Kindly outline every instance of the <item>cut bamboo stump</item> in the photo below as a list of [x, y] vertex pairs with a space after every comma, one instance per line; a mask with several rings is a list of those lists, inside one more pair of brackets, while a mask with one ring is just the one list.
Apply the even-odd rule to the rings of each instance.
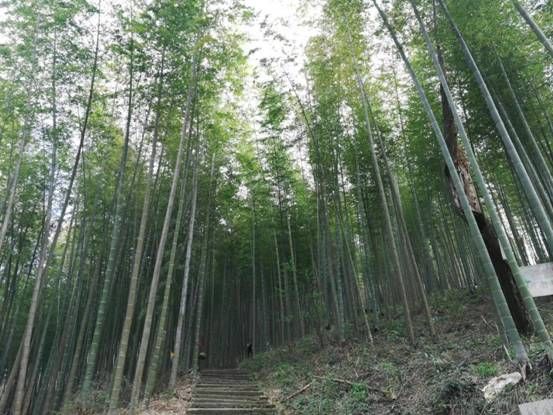
[[186, 413], [202, 415], [246, 414], [250, 415], [261, 414], [266, 414], [277, 415], [277, 411], [274, 405], [269, 402], [267, 398], [250, 379], [246, 372], [238, 369], [225, 369], [218, 370], [213, 369], [200, 371], [200, 378], [194, 387], [192, 394], [192, 399], [189, 407]]

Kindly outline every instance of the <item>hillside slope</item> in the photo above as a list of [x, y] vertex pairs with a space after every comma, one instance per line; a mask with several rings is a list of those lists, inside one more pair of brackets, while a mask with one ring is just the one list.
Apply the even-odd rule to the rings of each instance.
[[[525, 383], [508, 388], [492, 402], [486, 402], [481, 390], [492, 377], [516, 371], [516, 365], [510, 361], [501, 339], [490, 301], [478, 293], [459, 292], [432, 301], [438, 336], [434, 340], [428, 337], [422, 318], [417, 319], [417, 347], [408, 346], [403, 332], [401, 319], [385, 322], [375, 335], [374, 348], [360, 339], [354, 339], [343, 346], [331, 343], [322, 350], [314, 339], [307, 338], [290, 347], [259, 354], [241, 365], [253, 373], [265, 391], [285, 414], [414, 414], [518, 414], [517, 403], [553, 397], [553, 379], [549, 376], [546, 362], [542, 360], [539, 346], [531, 339], [526, 339], [533, 367]], [[549, 329], [553, 327], [553, 308], [550, 300], [545, 300], [540, 306]]]

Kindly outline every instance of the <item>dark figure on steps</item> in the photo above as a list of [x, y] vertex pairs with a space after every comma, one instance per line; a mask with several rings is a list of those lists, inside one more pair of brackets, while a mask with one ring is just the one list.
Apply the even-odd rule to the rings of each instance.
[[207, 367], [207, 353], [205, 352], [200, 352], [198, 355], [198, 366], [201, 371]]
[[249, 358], [253, 357], [253, 346], [251, 342], [249, 343], [248, 343], [246, 347], [247, 347], [247, 357]]

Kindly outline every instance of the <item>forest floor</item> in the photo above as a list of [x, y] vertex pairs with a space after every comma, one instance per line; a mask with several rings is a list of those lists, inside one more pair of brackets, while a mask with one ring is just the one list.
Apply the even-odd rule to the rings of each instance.
[[[183, 376], [178, 379], [175, 390], [172, 392], [162, 393], [155, 396], [149, 402], [147, 407], [139, 412], [138, 415], [180, 415], [185, 414], [190, 402], [192, 393], [193, 380], [191, 375], [187, 376]], [[123, 411], [120, 415], [126, 415]]]
[[[162, 392], [153, 396], [146, 406], [146, 407], [134, 412], [137, 415], [180, 415], [185, 414], [191, 400], [192, 390], [194, 380], [191, 374], [187, 374], [179, 377], [174, 391], [168, 392]], [[101, 415], [105, 414], [109, 396], [109, 388], [101, 387], [95, 390], [93, 396], [87, 400], [86, 405], [82, 406], [79, 402], [74, 402], [67, 407], [65, 411], [60, 412], [60, 415]], [[130, 415], [132, 412], [128, 409], [119, 409], [117, 415]]]
[[[413, 347], [407, 343], [401, 318], [384, 322], [374, 337], [374, 347], [361, 339], [349, 340], [345, 346], [330, 343], [322, 350], [314, 338], [303, 339], [292, 346], [261, 353], [242, 363], [242, 367], [249, 370], [254, 376], [262, 389], [281, 410], [282, 414], [399, 414], [403, 415], [440, 414], [518, 414], [518, 403], [533, 401], [553, 397], [553, 381], [546, 363], [542, 358], [543, 354], [534, 338], [526, 339], [532, 367], [525, 382], [509, 387], [491, 402], [485, 401], [482, 389], [492, 377], [517, 371], [517, 366], [510, 360], [502, 343], [491, 302], [482, 293], [451, 292], [431, 301], [438, 335], [434, 340], [429, 336], [423, 316], [416, 316], [417, 345]], [[553, 300], [541, 300], [539, 306], [549, 329], [553, 332]]]

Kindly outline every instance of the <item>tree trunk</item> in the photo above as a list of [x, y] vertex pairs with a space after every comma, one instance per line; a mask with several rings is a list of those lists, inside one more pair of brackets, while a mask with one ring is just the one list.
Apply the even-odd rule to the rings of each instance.
[[191, 124], [193, 113], [192, 107], [194, 102], [197, 82], [197, 62], [198, 56], [194, 54], [192, 65], [191, 77], [181, 131], [178, 149], [168, 202], [159, 243], [157, 250], [155, 264], [148, 298], [148, 302], [139, 353], [137, 360], [137, 365], [134, 376], [131, 400], [131, 407], [134, 408], [138, 402], [148, 347], [149, 343], [157, 292], [166, 243], [167, 239], [181, 170], [184, 151], [184, 143]]
[[[176, 223], [173, 232], [173, 237], [170, 254], [162, 304], [153, 348], [147, 373], [144, 395], [145, 400], [149, 399], [156, 385], [158, 369], [161, 357], [161, 351], [167, 332], [166, 324], [174, 272], [178, 241], [183, 220], [184, 215], [187, 184], [187, 174], [184, 174], [182, 181], [176, 218]], [[189, 169], [190, 163], [191, 146], [189, 145], [187, 149], [187, 158], [184, 171], [187, 173]]]
[[392, 251], [391, 254], [395, 272], [397, 272], [401, 299], [403, 305], [408, 335], [411, 344], [415, 344], [415, 335], [408, 302], [404, 272], [401, 265], [397, 246], [393, 230], [389, 209], [386, 198], [384, 186], [377, 157], [374, 139], [373, 140], [372, 126], [369, 117], [368, 101], [365, 90], [364, 84], [357, 70], [355, 76], [362, 102], [365, 125], [367, 131], [367, 137], [370, 149], [371, 160], [379, 195], [380, 205], [382, 209], [385, 222], [385, 231]]
[[[504, 259], [496, 233], [482, 210], [475, 187], [470, 175], [467, 158], [462, 148], [457, 143], [457, 130], [455, 126], [451, 109], [448, 103], [442, 85], [440, 91], [442, 110], [444, 134], [449, 150], [461, 179], [474, 216], [490, 257], [517, 328], [521, 332], [527, 334], [532, 331], [530, 320], [521, 295], [516, 285], [513, 274], [508, 264]], [[451, 181], [451, 177], [445, 167], [446, 174], [455, 206], [461, 213], [457, 195]]]
[[[109, 414], [116, 412], [118, 407], [130, 335], [134, 316], [138, 290], [139, 276], [141, 268], [141, 262], [144, 249], [144, 244], [150, 209], [151, 192], [153, 183], [154, 166], [156, 159], [160, 112], [158, 108], [156, 115], [152, 144], [152, 148], [149, 163], [144, 197], [140, 223], [139, 233], [137, 237], [129, 288], [128, 291], [128, 298], [125, 316], [115, 368], [109, 407]], [[163, 76], [164, 54], [162, 54], [160, 71], [159, 72], [157, 104], [160, 105], [163, 83]]]
[[549, 39], [545, 35], [539, 26], [535, 22], [532, 18], [519, 2], [518, 0], [512, 0], [515, 7], [521, 16], [526, 22], [530, 27], [539, 40], [543, 45], [551, 56], [553, 58], [553, 45]]
[[[172, 356], [172, 363], [169, 384], [169, 389], [174, 389], [180, 362], [180, 354], [182, 342], [182, 335], [188, 292], [188, 286], [193, 237], [194, 237], [194, 230], [196, 215], [198, 183], [198, 165], [199, 161], [195, 160], [192, 188], [192, 203], [189, 222], [185, 258], [183, 281], [181, 291], [177, 325]], [[196, 152], [195, 157], [200, 157]]]
[[[378, 5], [376, 0], [372, 0], [388, 31], [403, 61], [411, 79], [415, 86], [424, 109], [438, 142], [442, 156], [445, 160], [458, 196], [465, 217], [469, 226], [469, 231], [475, 247], [481, 260], [498, 315], [508, 337], [516, 351], [516, 357], [519, 362], [525, 364], [529, 361], [526, 351], [511, 315], [506, 301], [497, 278], [493, 264], [487, 252], [486, 247], [472, 212], [471, 203], [465, 193], [463, 183], [458, 174], [457, 169], [449, 152], [445, 138], [426, 94], [394, 30], [390, 24], [386, 15]], [[438, 0], [445, 12], [446, 10], [442, 0]]]
[[87, 356], [85, 373], [82, 384], [82, 396], [85, 400], [90, 391], [92, 381], [96, 367], [98, 351], [106, 314], [107, 304], [110, 296], [112, 283], [115, 277], [118, 245], [121, 238], [121, 226], [123, 219], [123, 209], [124, 201], [122, 196], [125, 180], [125, 176], [129, 147], [131, 120], [133, 111], [134, 77], [134, 54], [133, 39], [131, 36], [130, 45], [129, 77], [126, 121], [124, 142], [118, 170], [114, 197], [113, 218], [113, 225], [111, 230], [108, 260], [106, 267], [104, 284], [101, 291], [91, 344]]
[[203, 310], [206, 274], [208, 266], [208, 254], [211, 226], [212, 200], [214, 196], [217, 184], [216, 179], [213, 183], [213, 178], [215, 166], [215, 156], [212, 155], [210, 175], [209, 178], [208, 199], [206, 224], [205, 225], [202, 245], [202, 250], [200, 262], [200, 268], [198, 272], [198, 298], [196, 316], [196, 322], [193, 351], [192, 356], [192, 367], [195, 373], [199, 371], [199, 358], [200, 348], [205, 346], [204, 342], [199, 341], [201, 336], [200, 332]]

